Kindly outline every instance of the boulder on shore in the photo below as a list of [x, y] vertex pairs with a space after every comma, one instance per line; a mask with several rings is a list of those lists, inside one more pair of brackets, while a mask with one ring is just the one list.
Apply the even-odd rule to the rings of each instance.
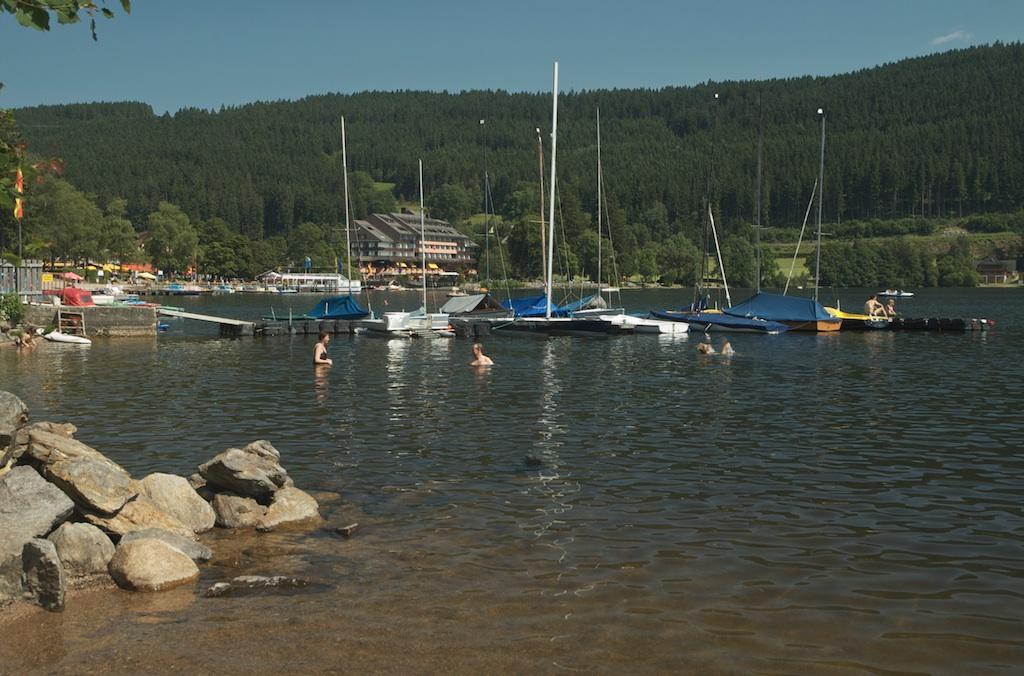
[[171, 474], [154, 473], [147, 476], [139, 482], [140, 493], [151, 499], [154, 504], [164, 512], [180, 521], [197, 533], [206, 532], [215, 526], [215, 513], [209, 503], [201, 497], [185, 478]]
[[251, 443], [242, 449], [230, 448], [199, 467], [199, 473], [212, 487], [255, 499], [263, 504], [268, 504], [277, 490], [293, 483], [286, 471], [279, 463], [280, 454], [268, 441], [260, 440]]
[[107, 574], [107, 566], [115, 551], [115, 547], [108, 536], [95, 526], [87, 523], [75, 523], [65, 522], [47, 538], [55, 545], [56, 551], [66, 574], [73, 578]]
[[122, 588], [135, 591], [158, 591], [171, 588], [198, 579], [199, 569], [190, 557], [179, 550], [160, 540], [152, 538], [147, 538], [120, 543], [110, 563], [108, 569], [115, 582]]
[[190, 527], [172, 516], [165, 513], [151, 500], [145, 496], [141, 495], [128, 503], [116, 514], [112, 516], [106, 516], [90, 513], [83, 513], [85, 519], [92, 524], [115, 536], [122, 536], [130, 532], [150, 528], [161, 528], [190, 539], [195, 539], [195, 533]]
[[305, 522], [319, 519], [320, 515], [317, 501], [307, 493], [292, 486], [280, 489], [274, 496], [273, 501], [257, 524], [257, 529], [261, 531], [268, 531], [282, 525]]
[[24, 454], [28, 447], [30, 433], [35, 430], [40, 430], [60, 435], [71, 439], [77, 430], [76, 426], [70, 423], [58, 423], [46, 421], [40, 421], [38, 422], [30, 423], [18, 429], [8, 453], [11, 460], [17, 460]]
[[108, 515], [114, 514], [138, 493], [128, 472], [96, 450], [79, 441], [64, 435], [41, 429], [33, 429], [29, 433], [26, 455], [40, 465], [45, 477], [64, 491], [82, 508]]
[[13, 440], [17, 429], [26, 423], [28, 419], [28, 408], [22, 400], [11, 392], [0, 390], [0, 451], [5, 450]]
[[120, 542], [121, 545], [135, 540], [150, 539], [160, 540], [185, 554], [197, 563], [211, 560], [213, 553], [210, 548], [200, 543], [169, 531], [157, 528], [149, 528], [143, 530], [133, 531], [123, 536]]
[[0, 476], [0, 600], [21, 597], [22, 556], [24, 545], [34, 538], [44, 536], [70, 516], [74, 509], [74, 503], [60, 490], [43, 479], [36, 470], [28, 466], [17, 466]]
[[267, 508], [252, 499], [230, 494], [220, 493], [214, 496], [212, 504], [216, 514], [216, 522], [218, 526], [225, 528], [252, 528], [256, 526], [265, 513]]
[[22, 559], [25, 589], [37, 604], [48, 610], [62, 610], [64, 606], [66, 583], [63, 567], [53, 543], [46, 539], [36, 538], [25, 544], [23, 548]]

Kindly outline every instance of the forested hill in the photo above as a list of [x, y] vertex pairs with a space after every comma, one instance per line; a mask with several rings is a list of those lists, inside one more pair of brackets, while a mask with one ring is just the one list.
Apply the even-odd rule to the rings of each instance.
[[[827, 112], [825, 215], [826, 221], [1010, 210], [1024, 206], [1024, 46], [999, 43], [897, 62], [844, 75], [751, 82], [725, 82], [678, 88], [569, 92], [560, 98], [558, 164], [563, 213], [589, 222], [596, 195], [595, 109], [601, 109], [603, 167], [614, 225], [639, 228], [636, 239], [664, 238], [676, 231], [689, 232], [699, 222], [712, 145], [714, 161], [714, 202], [727, 229], [751, 222], [754, 201], [758, 128], [764, 120], [764, 223], [781, 226], [800, 224], [818, 168], [819, 106]], [[219, 217], [253, 239], [284, 233], [303, 221], [334, 225], [341, 220], [341, 116], [347, 117], [350, 167], [394, 186], [397, 197], [415, 197], [416, 160], [423, 157], [428, 196], [435, 195], [436, 215], [459, 217], [458, 210], [482, 211], [482, 165], [487, 162], [497, 212], [514, 218], [533, 206], [538, 175], [537, 127], [548, 137], [551, 95], [479, 90], [457, 94], [408, 91], [313, 96], [295, 102], [264, 102], [212, 111], [188, 109], [158, 117], [145, 103], [104, 103], [16, 109], [17, 125], [34, 155], [64, 157], [68, 181], [104, 202], [114, 196], [126, 198], [131, 218], [138, 223], [164, 199], [179, 205], [193, 220]], [[360, 196], [356, 212], [370, 208]], [[456, 204], [468, 190], [469, 206]]]

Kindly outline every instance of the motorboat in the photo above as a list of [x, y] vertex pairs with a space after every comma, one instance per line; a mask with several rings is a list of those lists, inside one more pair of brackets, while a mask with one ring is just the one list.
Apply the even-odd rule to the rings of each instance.
[[912, 292], [909, 292], [901, 290], [887, 289], [886, 290], [877, 292], [876, 296], [885, 297], [908, 298], [916, 295]]

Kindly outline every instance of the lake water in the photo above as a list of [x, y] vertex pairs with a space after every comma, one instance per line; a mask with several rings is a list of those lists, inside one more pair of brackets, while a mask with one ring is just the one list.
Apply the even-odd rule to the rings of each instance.
[[[310, 365], [314, 336], [220, 340], [211, 327], [173, 320], [171, 331], [152, 339], [97, 340], [89, 350], [45, 344], [30, 355], [0, 349], [0, 385], [27, 400], [34, 419], [71, 420], [79, 435], [139, 476], [155, 470], [187, 474], [218, 451], [263, 437], [273, 442], [300, 488], [341, 494], [323, 505], [328, 527], [308, 532], [204, 535], [217, 553], [197, 587], [244, 572], [307, 576], [315, 585], [286, 594], [207, 599], [191, 587], [158, 594], [96, 593], [73, 599], [63, 614], [38, 613], [0, 633], [0, 671], [94, 672], [143, 670], [311, 672], [324, 670], [847, 673], [1020, 673], [1024, 668], [1024, 465], [1022, 437], [1024, 290], [927, 290], [899, 304], [907, 316], [986, 316], [999, 322], [989, 333], [855, 333], [733, 336], [734, 358], [698, 356], [695, 337], [624, 336], [602, 339], [491, 337], [485, 347], [498, 365], [482, 373], [468, 367], [470, 342], [337, 336], [329, 346], [335, 367], [318, 375]], [[268, 310], [304, 312], [316, 297], [241, 296], [174, 300], [192, 310], [252, 318]], [[690, 302], [689, 291], [635, 291], [623, 295], [630, 310]], [[378, 294], [379, 308], [413, 307], [414, 295]], [[843, 307], [860, 307], [867, 292], [843, 292]], [[331, 529], [357, 520], [362, 527], [346, 540]]]

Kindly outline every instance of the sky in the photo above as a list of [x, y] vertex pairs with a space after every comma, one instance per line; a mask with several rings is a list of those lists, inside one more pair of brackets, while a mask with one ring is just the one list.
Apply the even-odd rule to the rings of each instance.
[[708, 81], [779, 78], [847, 72], [915, 56], [986, 43], [1024, 40], [1024, 3], [1019, 0], [817, 0], [615, 0], [358, 0], [134, 0], [131, 16], [124, 16], [117, 0], [106, 0], [117, 18], [98, 21], [98, 41], [93, 42], [87, 25], [55, 26], [48, 34], [21, 27], [10, 14], [0, 14], [0, 108], [91, 101], [143, 101], [160, 113], [193, 107], [213, 109], [260, 100], [297, 99], [322, 93], [404, 89], [435, 90], [503, 89], [513, 91], [551, 91], [551, 62], [559, 60], [561, 90], [682, 86]]

